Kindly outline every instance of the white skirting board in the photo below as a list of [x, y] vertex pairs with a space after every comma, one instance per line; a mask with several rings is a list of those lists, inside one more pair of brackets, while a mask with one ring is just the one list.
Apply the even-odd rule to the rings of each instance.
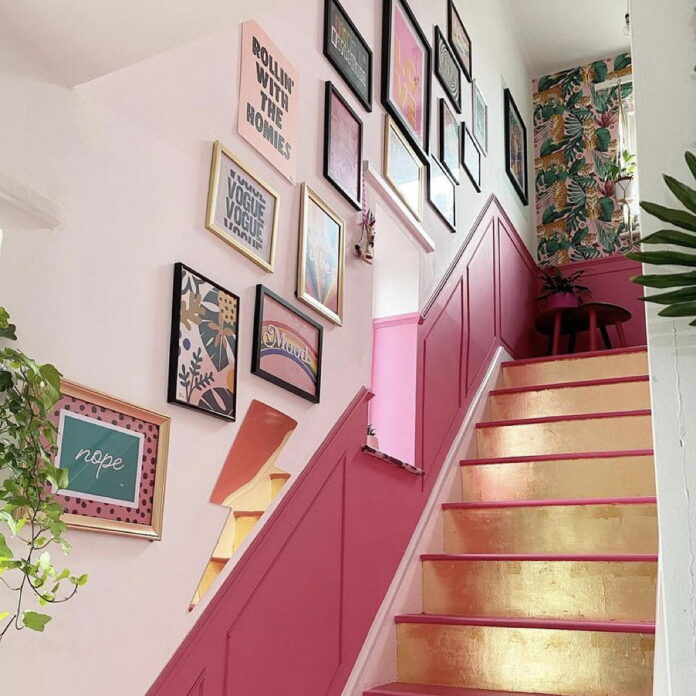
[[0, 171], [0, 227], [9, 232], [15, 229], [54, 229], [62, 225], [64, 216], [62, 205]]
[[461, 500], [461, 482], [459, 461], [475, 454], [475, 425], [483, 419], [487, 395], [497, 384], [501, 363], [512, 358], [505, 349], [499, 348], [491, 361], [484, 379], [473, 400], [439, 474], [428, 501], [390, 586], [378, 611], [341, 696], [361, 696], [364, 691], [381, 684], [396, 681], [396, 629], [393, 616], [402, 614], [421, 613], [421, 570], [420, 555], [427, 553], [441, 553], [443, 545], [441, 503]]

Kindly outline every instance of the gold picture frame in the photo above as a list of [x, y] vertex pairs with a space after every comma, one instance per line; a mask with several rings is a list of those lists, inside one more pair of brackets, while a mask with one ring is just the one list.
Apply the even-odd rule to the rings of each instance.
[[[387, 114], [385, 118], [384, 149], [383, 155], [384, 161], [384, 177], [399, 198], [419, 222], [423, 219], [425, 183], [425, 165], [392, 118]], [[413, 161], [414, 173], [417, 168], [418, 189], [416, 202], [408, 195], [405, 186], [394, 169], [395, 164], [392, 157], [390, 145], [394, 137], [396, 142], [402, 149], [402, 153]], [[406, 176], [405, 170], [402, 175]]]
[[[141, 423], [155, 426], [157, 430], [157, 445], [152, 466], [154, 481], [143, 475], [138, 482], [137, 496], [139, 500], [143, 495], [149, 504], [151, 496], [151, 512], [149, 522], [143, 523], [65, 512], [61, 518], [69, 527], [98, 532], [138, 537], [153, 541], [161, 539], [170, 425], [170, 417], [135, 405], [64, 379], [61, 382], [61, 399], [57, 406], [56, 415], [59, 419], [58, 452], [55, 458], [57, 467], [60, 463], [59, 458], [65, 432], [63, 428], [63, 411], [68, 410], [71, 416], [85, 420], [100, 421], [107, 428], [117, 429], [116, 425], [125, 421], [129, 417]], [[80, 498], [71, 492], [67, 499], [72, 505], [74, 500], [89, 505], [109, 507], [109, 503], [103, 503], [86, 495]], [[95, 417], [98, 408], [107, 409], [118, 414], [112, 425]], [[65, 505], [66, 495], [56, 492], [56, 502]], [[74, 400], [72, 409], [66, 409], [64, 402], [66, 397]], [[143, 437], [143, 458], [151, 455]], [[139, 508], [133, 508], [133, 516], [139, 515]], [[134, 428], [132, 432], [138, 434]]]
[[[214, 141], [211, 161], [205, 227], [211, 232], [265, 270], [272, 273], [274, 267], [275, 247], [280, 201], [280, 195], [262, 179], [251, 172], [249, 168], [219, 141]], [[260, 255], [242, 241], [241, 234], [247, 235], [246, 231], [240, 230], [238, 238], [218, 223], [218, 205], [221, 163], [224, 156], [231, 161], [253, 185], [256, 184], [258, 189], [266, 194], [266, 201], [273, 199], [273, 207], [272, 220], [270, 225], [270, 239], [267, 240], [268, 252], [266, 256]], [[242, 223], [251, 225], [253, 234], [259, 234], [260, 221], [256, 210], [253, 215], [244, 209], [241, 214], [249, 217]], [[233, 209], [238, 207], [233, 201]], [[263, 228], [269, 227], [266, 223]]]
[[[343, 325], [343, 307], [345, 248], [345, 221], [304, 182], [301, 191], [300, 231], [299, 238], [297, 286], [297, 298], [338, 326]], [[336, 225], [339, 234], [334, 249], [327, 245], [321, 245], [321, 241], [310, 227], [311, 221], [311, 205], [315, 207]], [[312, 255], [316, 260], [317, 254], [326, 254], [327, 250], [331, 254], [324, 258], [323, 268], [335, 269], [335, 277], [322, 277], [317, 266], [312, 264]], [[330, 259], [335, 253], [335, 263]]]

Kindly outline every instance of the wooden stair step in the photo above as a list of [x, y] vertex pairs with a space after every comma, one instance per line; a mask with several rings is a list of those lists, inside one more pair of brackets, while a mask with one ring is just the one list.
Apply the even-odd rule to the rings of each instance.
[[652, 448], [652, 428], [651, 411], [646, 408], [632, 411], [606, 412], [482, 422], [476, 425], [477, 452], [481, 458], [556, 454], [571, 451], [604, 451]]
[[475, 553], [548, 554], [653, 554], [657, 552], [657, 514], [655, 497], [595, 499], [494, 501], [443, 504], [444, 552], [450, 554]]
[[487, 407], [487, 420], [498, 420], [559, 415], [584, 414], [596, 412], [599, 403], [605, 411], [624, 411], [650, 408], [649, 376], [645, 375], [623, 377], [572, 381], [541, 385], [529, 385], [497, 389], [490, 392]]
[[647, 350], [645, 346], [584, 353], [568, 354], [506, 362], [502, 363], [501, 382], [502, 387], [529, 386], [576, 381], [581, 374], [586, 379], [597, 379], [644, 375], [648, 373]]
[[422, 589], [424, 614], [503, 616], [522, 618], [544, 618], [574, 620], [654, 621], [657, 578], [657, 555], [645, 554], [622, 555], [534, 554], [425, 554], [421, 556], [423, 575]]
[[496, 691], [450, 687], [446, 687], [434, 685], [393, 682], [379, 686], [364, 692], [364, 696], [554, 696], [548, 695], [503, 691]]
[[630, 497], [655, 496], [653, 449], [638, 449], [595, 452], [586, 452], [471, 459], [461, 461], [462, 500], [467, 501], [478, 501], [540, 499]]

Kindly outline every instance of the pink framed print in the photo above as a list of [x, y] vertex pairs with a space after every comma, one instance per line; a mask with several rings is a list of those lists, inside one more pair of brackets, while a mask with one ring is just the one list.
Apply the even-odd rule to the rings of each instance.
[[299, 73], [270, 38], [253, 19], [242, 24], [240, 93], [238, 111], [238, 133], [286, 177], [294, 184], [296, 178], [300, 131], [300, 115], [301, 105], [299, 89]]
[[58, 428], [57, 452], [55, 456], [55, 467], [68, 470], [69, 482], [67, 488], [56, 491], [56, 502], [64, 507], [63, 519], [69, 526], [95, 531], [141, 537], [159, 541], [161, 534], [170, 418], [62, 379], [61, 385], [62, 396], [54, 410], [53, 417]]
[[362, 181], [361, 170], [363, 142], [363, 123], [330, 81], [326, 81], [325, 90], [324, 162], [324, 175], [356, 209], [361, 210], [362, 192]]
[[345, 224], [343, 219], [330, 207], [305, 183], [302, 187], [302, 198], [299, 243], [297, 297], [329, 320], [338, 325], [342, 325], [345, 242]]
[[383, 105], [398, 124], [420, 156], [426, 161], [429, 150], [429, 131], [431, 76], [431, 50], [428, 42], [406, 0], [384, 0], [383, 11], [382, 97]]
[[257, 285], [252, 365], [251, 372], [293, 393], [314, 403], [319, 403], [320, 397], [323, 329], [320, 324], [295, 308], [263, 285]]

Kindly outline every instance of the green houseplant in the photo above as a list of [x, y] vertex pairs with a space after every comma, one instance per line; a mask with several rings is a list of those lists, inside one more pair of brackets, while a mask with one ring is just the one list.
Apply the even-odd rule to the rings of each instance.
[[542, 270], [540, 277], [542, 283], [537, 301], [544, 301], [544, 309], [553, 309], [567, 307], [578, 307], [583, 296], [592, 296], [589, 288], [579, 283], [580, 279], [588, 272], [584, 269], [565, 275], [556, 267], [550, 267]]
[[[64, 508], [54, 500], [53, 490], [67, 487], [67, 471], [56, 468], [53, 464], [58, 431], [51, 418], [51, 413], [60, 396], [60, 373], [51, 365], [40, 365], [18, 350], [6, 346], [0, 348], [0, 580], [0, 642], [11, 628], [43, 631], [51, 616], [33, 609], [69, 600], [87, 580], [87, 575], [76, 576], [67, 569], [57, 569], [50, 553], [56, 548], [67, 554], [70, 548], [64, 537], [66, 526], [61, 517]], [[15, 326], [10, 323], [7, 311], [0, 306], [0, 339], [16, 340]]]
[[[684, 209], [668, 207], [648, 202], [642, 202], [641, 206], [649, 215], [680, 229], [662, 229], [639, 240], [643, 245], [666, 244], [690, 250], [696, 249], [696, 190], [668, 175], [663, 175], [664, 180], [670, 190], [684, 207]], [[696, 270], [684, 272], [644, 275], [637, 276], [631, 279], [642, 286], [660, 289], [676, 288], [664, 293], [655, 294], [641, 299], [645, 301], [665, 305], [658, 315], [669, 317], [696, 317]], [[629, 258], [650, 265], [664, 266], [669, 265], [696, 268], [696, 252], [690, 251], [661, 250], [632, 252], [625, 254]], [[685, 160], [692, 175], [696, 180], [696, 156], [690, 152], [685, 152]], [[696, 319], [689, 323], [696, 327]]]
[[627, 150], [624, 150], [619, 160], [608, 164], [605, 170], [605, 180], [615, 182], [617, 202], [626, 203], [632, 199], [633, 195], [633, 183], [637, 168], [636, 156]]

